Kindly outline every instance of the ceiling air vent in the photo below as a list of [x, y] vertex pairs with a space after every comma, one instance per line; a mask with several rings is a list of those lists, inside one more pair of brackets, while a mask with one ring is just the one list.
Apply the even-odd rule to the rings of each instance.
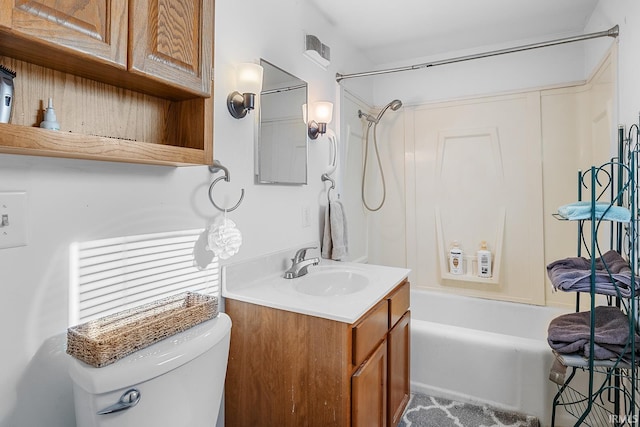
[[305, 37], [305, 48], [304, 55], [319, 65], [326, 70], [330, 62], [330, 47], [322, 43], [316, 36], [307, 34]]

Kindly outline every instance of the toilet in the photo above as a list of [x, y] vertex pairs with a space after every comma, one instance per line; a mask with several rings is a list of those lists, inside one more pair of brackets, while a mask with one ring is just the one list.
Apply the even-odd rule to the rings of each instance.
[[222, 399], [229, 350], [231, 321], [225, 313], [220, 313], [217, 317], [195, 326], [181, 333], [174, 335], [101, 368], [96, 368], [74, 358], [70, 360], [69, 373], [72, 380], [77, 427], [135, 427], [148, 425], [174, 427], [215, 427]]

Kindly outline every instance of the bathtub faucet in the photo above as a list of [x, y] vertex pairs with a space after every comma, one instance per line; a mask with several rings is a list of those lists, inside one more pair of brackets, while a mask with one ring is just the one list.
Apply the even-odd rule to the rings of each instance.
[[318, 265], [319, 261], [320, 261], [318, 257], [311, 258], [305, 259], [307, 249], [315, 249], [318, 247], [307, 247], [298, 250], [293, 258], [291, 259], [292, 263], [291, 267], [284, 273], [284, 279], [290, 279], [297, 278], [307, 274], [308, 272], [307, 270], [309, 266], [314, 265]]

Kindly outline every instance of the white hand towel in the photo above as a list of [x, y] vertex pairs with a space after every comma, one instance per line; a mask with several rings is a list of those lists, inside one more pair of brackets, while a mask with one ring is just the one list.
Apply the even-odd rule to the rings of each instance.
[[344, 207], [340, 201], [334, 201], [330, 203], [331, 207], [331, 232], [333, 248], [332, 251], [332, 259], [336, 260], [340, 260], [344, 258], [348, 255], [348, 247], [347, 224]]
[[331, 259], [332, 248], [331, 233], [330, 208], [329, 204], [325, 207], [324, 224], [322, 247], [321, 256], [326, 259]]
[[336, 260], [340, 260], [346, 257], [348, 253], [348, 243], [346, 217], [344, 212], [344, 208], [341, 202], [337, 201], [331, 201], [325, 210], [325, 223], [323, 237], [322, 257]]

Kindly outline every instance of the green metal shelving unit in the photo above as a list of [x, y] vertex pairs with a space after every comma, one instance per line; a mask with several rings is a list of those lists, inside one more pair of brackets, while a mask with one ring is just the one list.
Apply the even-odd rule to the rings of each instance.
[[[591, 218], [578, 221], [578, 245], [577, 256], [581, 257], [584, 251], [591, 261], [590, 291], [576, 294], [576, 313], [581, 309], [581, 295], [589, 299], [590, 323], [589, 357], [576, 354], [560, 354], [553, 351], [557, 361], [568, 370], [564, 383], [558, 385], [558, 391], [554, 398], [551, 425], [555, 427], [558, 411], [561, 407], [575, 418], [575, 426], [628, 426], [640, 424], [638, 370], [640, 359], [636, 354], [636, 336], [638, 329], [638, 298], [634, 284], [638, 273], [637, 198], [637, 169], [639, 129], [634, 123], [626, 138], [623, 127], [618, 132], [619, 151], [617, 157], [602, 165], [592, 167], [584, 173], [578, 172], [578, 201], [582, 201], [585, 192], [590, 196], [591, 208]], [[629, 326], [628, 339], [624, 351], [617, 359], [595, 360], [594, 353], [596, 327], [595, 310], [597, 304], [619, 307], [626, 316]], [[616, 296], [603, 296], [596, 285], [596, 259], [602, 257], [605, 248], [617, 251], [628, 261], [631, 272], [631, 295], [623, 296], [616, 285]], [[607, 211], [614, 206], [628, 208], [632, 217], [627, 224], [608, 220], [596, 214], [596, 202], [609, 202]], [[579, 376], [588, 377], [588, 383], [586, 387], [577, 380]], [[612, 285], [616, 283], [605, 262], [605, 267]], [[627, 351], [631, 354], [628, 358], [623, 356]]]

